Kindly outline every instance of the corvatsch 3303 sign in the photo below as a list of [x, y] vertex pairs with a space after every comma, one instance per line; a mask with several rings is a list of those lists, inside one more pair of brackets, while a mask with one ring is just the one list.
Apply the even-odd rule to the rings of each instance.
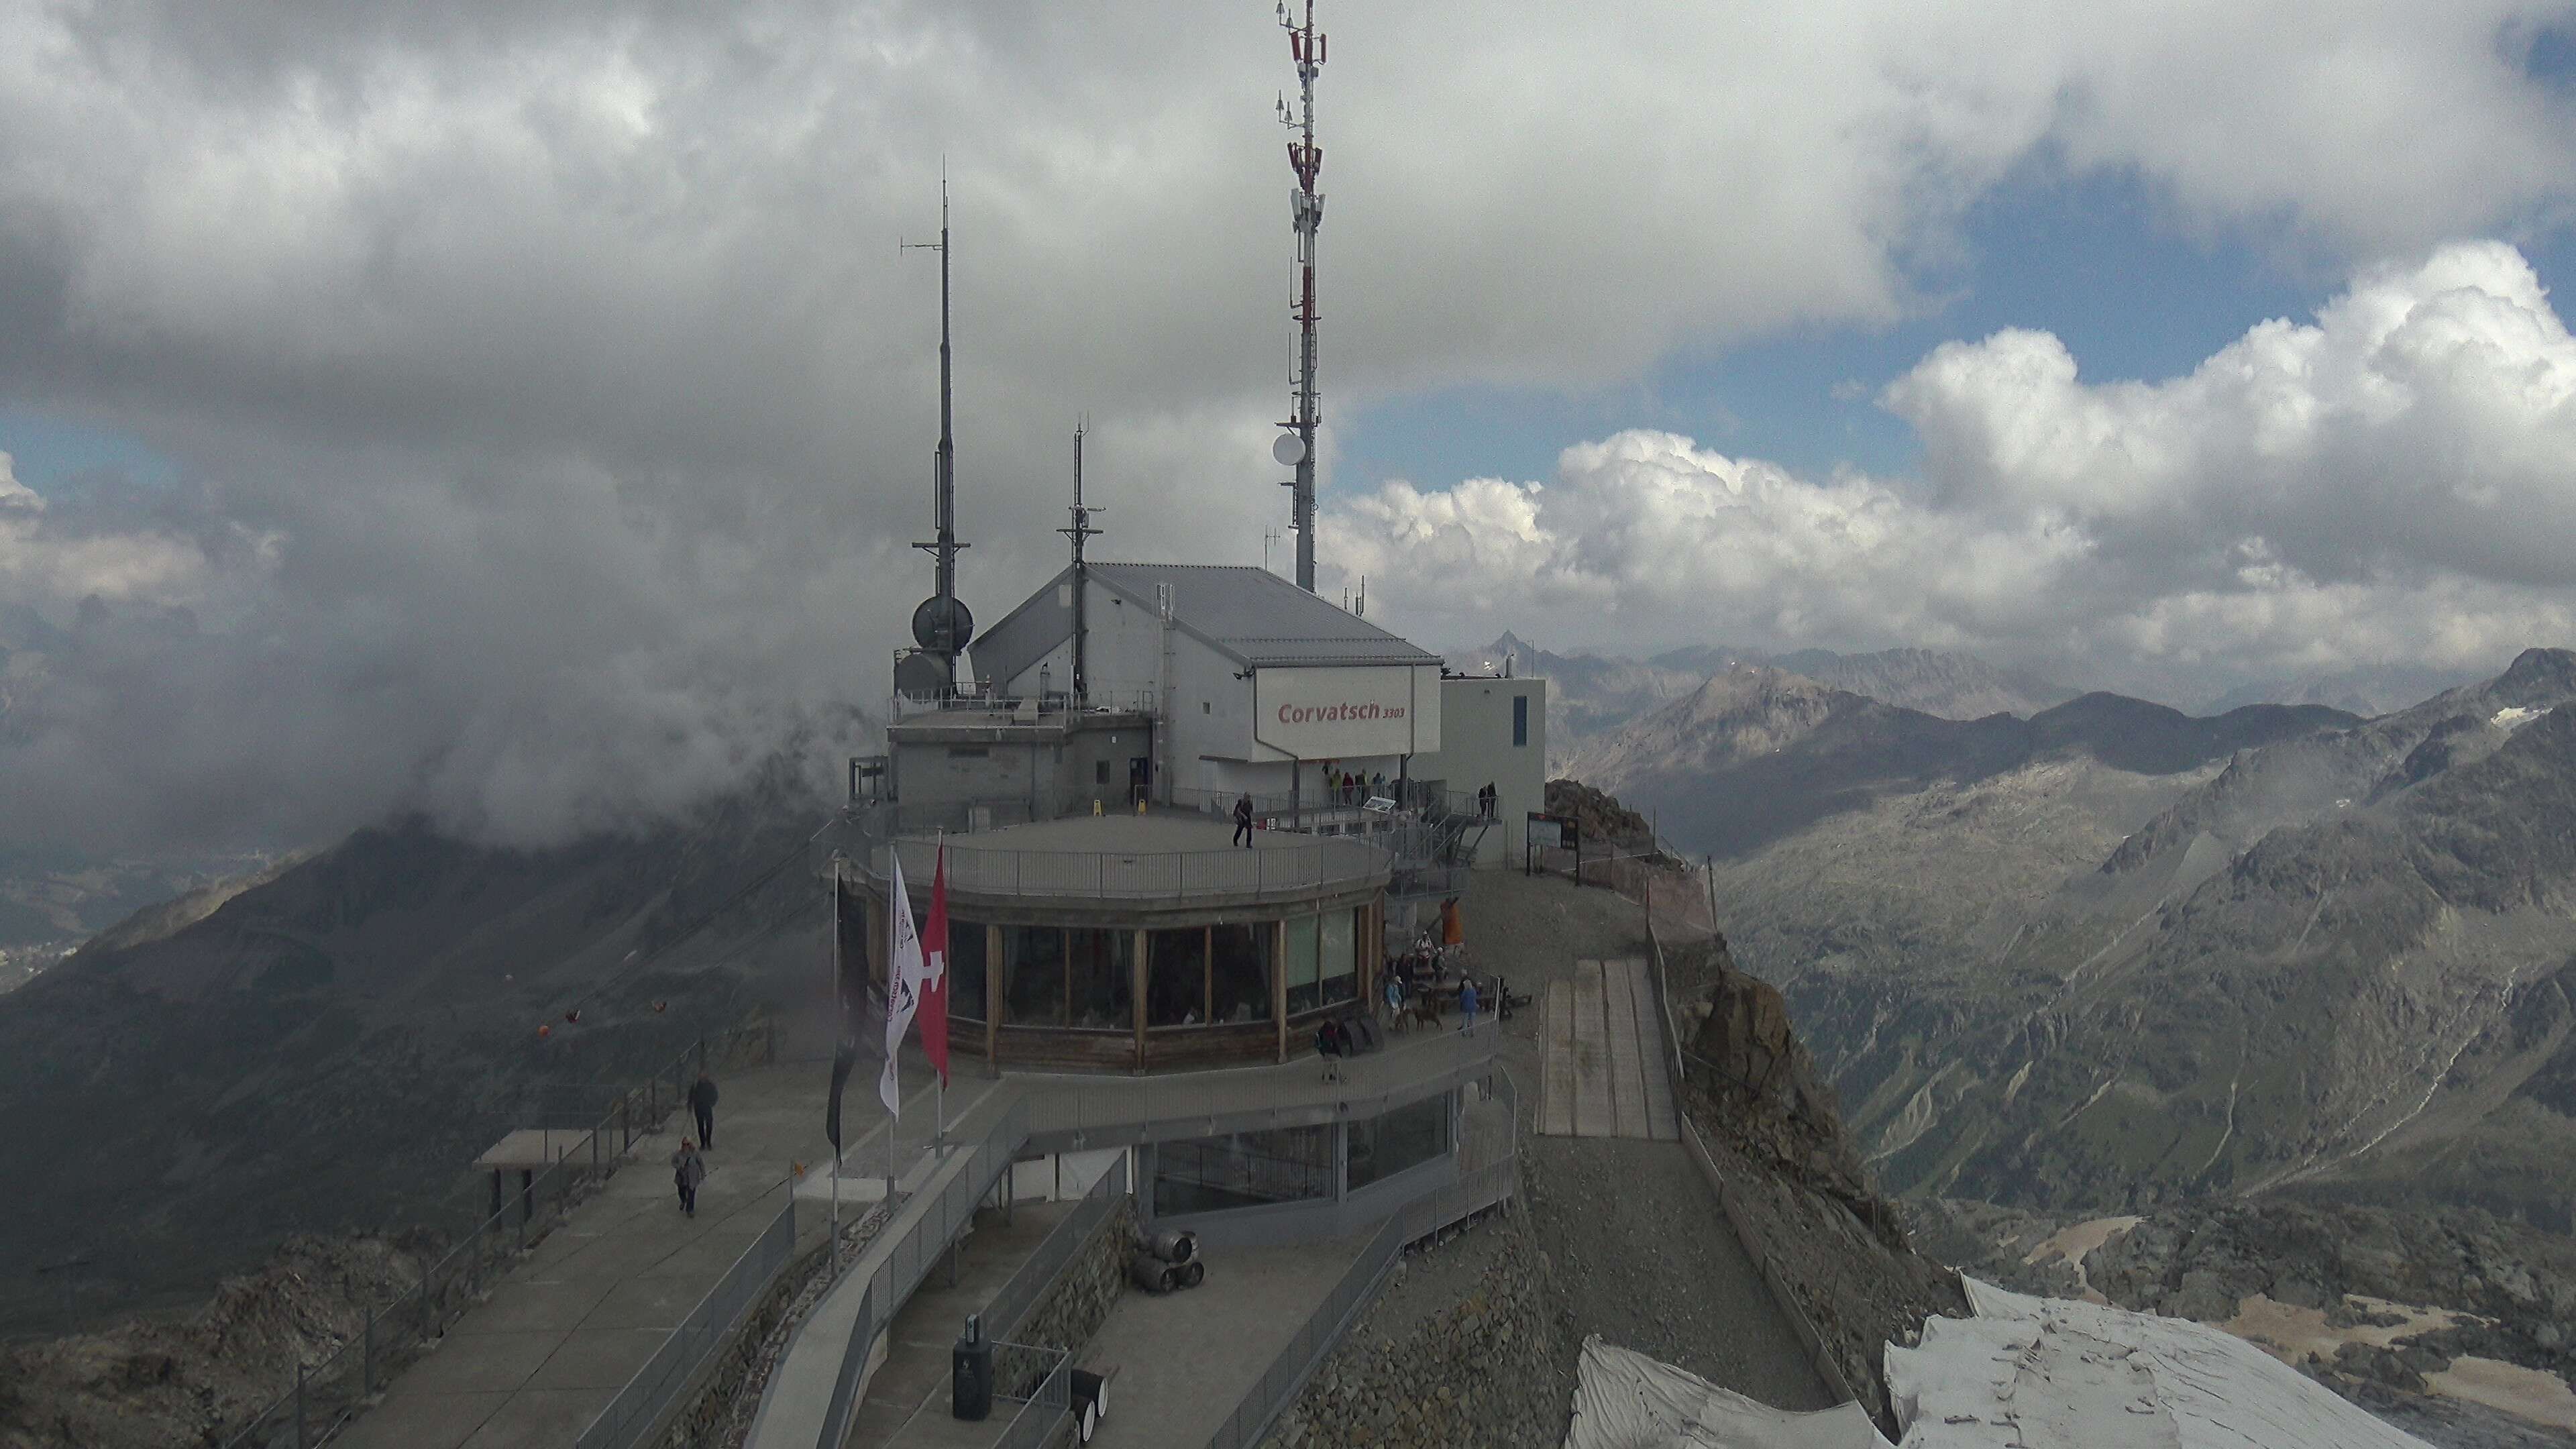
[[1435, 751], [1440, 747], [1440, 672], [1437, 666], [1262, 668], [1255, 673], [1254, 738], [1260, 743], [1300, 759], [1338, 759]]

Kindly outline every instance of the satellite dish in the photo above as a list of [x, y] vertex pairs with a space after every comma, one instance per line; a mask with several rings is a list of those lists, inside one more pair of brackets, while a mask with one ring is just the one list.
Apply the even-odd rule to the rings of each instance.
[[952, 656], [964, 649], [973, 637], [975, 624], [971, 613], [960, 599], [944, 596], [934, 596], [918, 606], [912, 620], [912, 633], [920, 647], [933, 653]]
[[1284, 433], [1275, 440], [1271, 451], [1275, 460], [1282, 466], [1294, 466], [1305, 460], [1306, 450], [1302, 438], [1293, 433]]

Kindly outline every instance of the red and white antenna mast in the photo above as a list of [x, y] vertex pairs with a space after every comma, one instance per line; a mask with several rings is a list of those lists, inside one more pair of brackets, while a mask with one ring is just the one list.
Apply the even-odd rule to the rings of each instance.
[[1310, 592], [1316, 588], [1314, 543], [1316, 432], [1320, 419], [1317, 365], [1316, 247], [1325, 197], [1316, 187], [1323, 156], [1314, 136], [1314, 84], [1326, 56], [1326, 37], [1314, 28], [1314, 0], [1303, 0], [1303, 22], [1293, 19], [1286, 0], [1279, 0], [1278, 22], [1287, 32], [1300, 83], [1300, 100], [1293, 110], [1282, 96], [1278, 105], [1279, 119], [1297, 135], [1287, 146], [1297, 185], [1292, 192], [1292, 225], [1296, 240], [1297, 281], [1292, 313], [1299, 327], [1298, 360], [1293, 394], [1294, 416], [1282, 425], [1292, 431], [1274, 444], [1274, 458], [1294, 467], [1292, 517], [1296, 541], [1296, 584]]

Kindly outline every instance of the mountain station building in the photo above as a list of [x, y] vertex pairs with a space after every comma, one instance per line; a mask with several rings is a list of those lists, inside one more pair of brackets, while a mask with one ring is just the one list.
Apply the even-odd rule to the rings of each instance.
[[[997, 1068], [1151, 1070], [1285, 1059], [1309, 1049], [1322, 1018], [1375, 1000], [1380, 965], [1435, 919], [1470, 867], [1511, 865], [1524, 813], [1543, 808], [1546, 680], [1455, 674], [1427, 651], [1261, 568], [1093, 562], [1050, 579], [972, 644], [972, 684], [934, 698], [894, 697], [887, 755], [865, 771], [875, 790], [853, 789], [858, 836], [844, 868], [866, 880], [876, 912], [898, 855], [917, 916], [925, 914], [937, 850], [945, 843], [949, 900], [952, 1051]], [[1255, 810], [1250, 848], [1237, 844], [1232, 810], [1248, 794]]]

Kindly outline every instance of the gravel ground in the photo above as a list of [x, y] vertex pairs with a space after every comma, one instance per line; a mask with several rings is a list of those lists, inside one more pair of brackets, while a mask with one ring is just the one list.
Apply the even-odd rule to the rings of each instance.
[[2387, 1422], [2442, 1449], [2568, 1449], [2576, 1437], [2558, 1430], [2544, 1427], [2478, 1404], [2404, 1391], [2366, 1382], [2348, 1385], [2345, 1396]]
[[1817, 1409], [1834, 1401], [1723, 1219], [1710, 1189], [1676, 1143], [1533, 1137], [1526, 1147], [1531, 1215], [1551, 1265], [1550, 1279], [1561, 1337], [1577, 1349], [1586, 1333], [1646, 1353], [1778, 1408]]
[[1502, 1234], [1491, 1224], [1481, 1224], [1430, 1249], [1404, 1255], [1368, 1311], [1372, 1331], [1400, 1336], [1411, 1332], [1432, 1316], [1451, 1309], [1472, 1292], [1503, 1255]]

